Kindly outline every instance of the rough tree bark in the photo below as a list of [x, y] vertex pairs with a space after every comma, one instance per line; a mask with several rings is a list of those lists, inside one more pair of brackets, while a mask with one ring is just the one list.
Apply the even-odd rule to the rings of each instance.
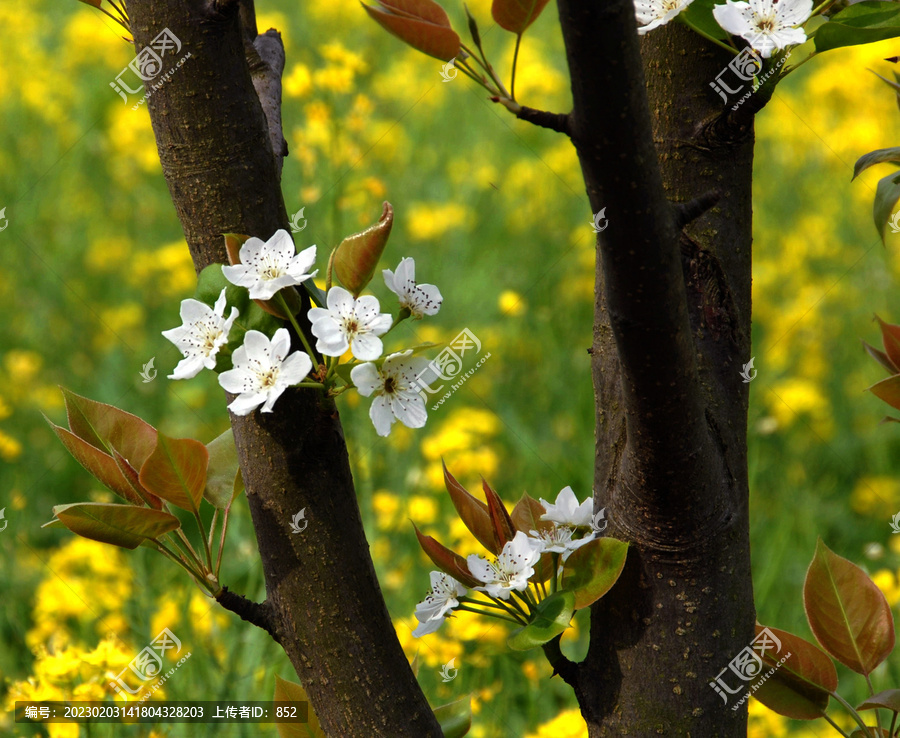
[[762, 99], [727, 118], [709, 85], [731, 57], [675, 22], [638, 40], [632, 0], [559, 0], [560, 18], [572, 82], [573, 108], [565, 128], [576, 145], [593, 213], [606, 206], [610, 226], [598, 236], [594, 341], [591, 351], [596, 403], [595, 505], [607, 508], [610, 535], [632, 542], [625, 571], [612, 592], [593, 606], [589, 654], [579, 665], [550, 652], [555, 668], [575, 688], [591, 737], [669, 735], [702, 737], [746, 735], [746, 710], [731, 711], [708, 684], [752, 638], [755, 618], [750, 571], [746, 429], [748, 390], [738, 373], [749, 357], [750, 330], [752, 119]]
[[[749, 359], [752, 119], [764, 98], [752, 98], [733, 116], [721, 117], [721, 104], [707, 87], [730, 58], [674, 22], [650, 35], [639, 45], [632, 0], [558, 0], [572, 84], [573, 111], [559, 116], [524, 107], [518, 117], [570, 135], [577, 149], [593, 213], [606, 206], [610, 225], [598, 238], [597, 291], [592, 366], [596, 397], [595, 501], [610, 516], [609, 534], [632, 542], [625, 574], [609, 595], [593, 606], [589, 655], [580, 665], [567, 661], [553, 643], [546, 650], [558, 673], [574, 687], [592, 736], [744, 736], [747, 711], [730, 711], [707, 683], [752, 639], [754, 616], [749, 560], [746, 418], [748, 392], [738, 368]], [[425, 736], [441, 734], [398, 645], [374, 576], [359, 516], [339, 419], [332, 403], [318, 403], [310, 392], [282, 398], [273, 415], [232, 418], [267, 583], [268, 600], [260, 606], [225, 592], [222, 603], [269, 631], [284, 645], [329, 736]], [[242, 40], [236, 0], [131, 0], [128, 5], [138, 50], [167, 25], [194, 55], [148, 102], [166, 178], [198, 270], [226, 259], [220, 234], [231, 231], [267, 236], [288, 223], [279, 187], [281, 144], [272, 116], [273, 66], [280, 58], [271, 33], [259, 44], [247, 4], [240, 9], [248, 39]], [[291, 536], [289, 516], [305, 506], [310, 512], [310, 535]]]
[[[340, 421], [333, 401], [318, 401], [314, 392], [287, 392], [271, 414], [231, 418], [265, 577], [268, 600], [260, 606], [225, 590], [219, 602], [271, 633], [284, 648], [309, 695], [311, 704], [328, 735], [352, 738], [441, 736], [440, 728], [417, 683], [397, 639], [376, 578], [361, 521]], [[272, 73], [284, 53], [273, 34], [257, 37], [246, 2], [242, 14], [248, 39], [242, 39], [240, 3], [225, 0], [129, 0], [127, 8], [138, 52], [167, 26], [193, 55], [147, 101], [165, 176], [198, 273], [211, 262], [227, 263], [222, 233], [232, 232], [266, 237], [289, 225], [280, 187], [280, 158], [285, 152], [273, 128], [273, 101], [281, 96]], [[291, 535], [291, 515], [305, 507], [310, 523], [303, 536]], [[256, 90], [265, 97], [265, 113]]]

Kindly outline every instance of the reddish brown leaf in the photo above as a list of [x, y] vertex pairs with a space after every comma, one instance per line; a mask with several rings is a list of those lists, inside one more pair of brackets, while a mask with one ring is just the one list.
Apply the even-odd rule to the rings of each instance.
[[492, 16], [497, 23], [506, 30], [516, 34], [521, 34], [536, 20], [550, 0], [493, 0], [492, 7]]
[[380, 3], [382, 7], [376, 8], [362, 4], [368, 15], [386, 30], [417, 50], [446, 62], [456, 57], [460, 52], [460, 39], [457, 33], [449, 27], [449, 23], [436, 23], [421, 16], [416, 17], [398, 6], [410, 6], [416, 3], [391, 0], [391, 4], [384, 2]]
[[157, 447], [141, 468], [139, 478], [142, 486], [163, 499], [185, 510], [197, 511], [205, 487], [209, 455], [205, 445], [193, 439], [173, 439], [159, 432]]
[[64, 446], [81, 465], [104, 485], [127, 501], [137, 506], [143, 506], [144, 502], [131, 486], [117, 465], [113, 457], [85, 441], [64, 428], [55, 425], [48, 420], [51, 427]]
[[511, 514], [511, 518], [514, 526], [517, 531], [523, 531], [527, 535], [532, 529], [540, 532], [553, 528], [553, 522], [541, 520], [541, 516], [546, 513], [544, 506], [537, 500], [530, 497], [526, 492], [516, 504]]
[[891, 361], [884, 352], [872, 346], [866, 342], [862, 341], [864, 347], [867, 353], [881, 365], [889, 374], [894, 375], [900, 373], [900, 369], [893, 365]]
[[880, 381], [868, 388], [874, 395], [896, 409], [900, 409], [900, 373]]
[[388, 10], [398, 15], [413, 18], [417, 18], [447, 28], [451, 27], [450, 20], [443, 8], [437, 3], [432, 0], [377, 0], [377, 2]]
[[110, 447], [114, 448], [136, 468], [140, 467], [152, 452], [156, 444], [156, 429], [136, 416], [113, 406], [91, 400], [61, 388], [65, 402], [69, 427], [72, 433], [109, 456]]
[[58, 519], [71, 531], [83, 537], [133, 550], [147, 540], [152, 540], [181, 526], [178, 518], [165, 511], [127, 505], [96, 503], [76, 503], [65, 505], [55, 506], [53, 510]]
[[337, 247], [333, 256], [333, 270], [340, 281], [353, 295], [359, 295], [372, 278], [385, 247], [392, 229], [393, 217], [393, 209], [389, 202], [384, 201], [382, 214], [377, 222], [362, 232], [346, 237]]
[[895, 641], [894, 626], [891, 610], [883, 594], [861, 568], [834, 553], [819, 538], [816, 552], [808, 570], [804, 586], [804, 603], [808, 620], [813, 633], [824, 649], [839, 661], [858, 673], [867, 675], [886, 659], [893, 649]]
[[416, 535], [421, 547], [438, 569], [453, 577], [467, 587], [472, 588], [484, 584], [473, 577], [464, 558], [441, 544], [434, 537], [423, 535], [414, 524]]
[[140, 483], [138, 471], [133, 468], [115, 449], [113, 452], [113, 458], [119, 470], [137, 495], [152, 508], [157, 509], [162, 509], [163, 505], [163, 501], [158, 497], [142, 487]]
[[880, 326], [885, 353], [894, 368], [893, 373], [895, 374], [900, 373], [900, 341], [900, 326], [884, 322], [876, 313], [875, 317]]
[[442, 460], [445, 484], [452, 501], [461, 519], [472, 534], [487, 550], [496, 555], [501, 552], [502, 546], [496, 537], [487, 505], [474, 497], [453, 477]]
[[494, 532], [500, 544], [501, 548], [515, 537], [516, 529], [504, 504], [498, 495], [483, 478], [482, 483]]
[[864, 700], [856, 709], [860, 710], [884, 708], [896, 712], [900, 712], [900, 689], [889, 689], [878, 693]]
[[827, 708], [830, 692], [836, 691], [838, 683], [837, 674], [833, 661], [824, 651], [802, 638], [786, 631], [756, 624], [756, 636], [767, 629], [781, 645], [777, 650], [765, 649], [762, 658], [768, 670], [774, 666], [778, 667], [752, 695], [775, 712], [796, 719], [811, 720], [822, 716]]

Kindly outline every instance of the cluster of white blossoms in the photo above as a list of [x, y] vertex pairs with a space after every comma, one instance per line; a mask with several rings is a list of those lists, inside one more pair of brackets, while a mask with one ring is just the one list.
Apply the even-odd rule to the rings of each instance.
[[[317, 339], [316, 350], [326, 357], [335, 357], [328, 367], [333, 369], [348, 350], [353, 354], [351, 380], [363, 397], [375, 396], [369, 413], [378, 434], [386, 437], [396, 419], [412, 428], [424, 427], [427, 417], [418, 379], [429, 365], [428, 359], [412, 356], [412, 350], [392, 354], [379, 362], [384, 350], [381, 338], [402, 318], [437, 314], [443, 300], [440, 291], [433, 285], [415, 283], [415, 260], [403, 257], [395, 271], [382, 270], [386, 286], [399, 297], [400, 315], [397, 322], [389, 313], [382, 313], [377, 298], [369, 294], [356, 297], [340, 286], [332, 286], [325, 296], [325, 305], [308, 310], [312, 333]], [[302, 386], [314, 369], [315, 356], [305, 351], [290, 352], [290, 333], [281, 327], [271, 339], [257, 330], [247, 330], [242, 345], [232, 353], [232, 368], [219, 374], [219, 385], [238, 396], [227, 407], [237, 415], [246, 415], [260, 407], [262, 412], [271, 412], [275, 402], [289, 386]], [[267, 241], [251, 237], [240, 247], [240, 264], [222, 267], [222, 273], [230, 283], [248, 289], [251, 300], [271, 300], [285, 287], [298, 286], [315, 275], [316, 246], [312, 246], [297, 254], [289, 233], [280, 229]], [[196, 376], [202, 368], [215, 369], [218, 351], [228, 343], [230, 331], [240, 312], [234, 306], [225, 319], [226, 297], [224, 288], [212, 308], [196, 299], [185, 299], [181, 306], [182, 326], [162, 332], [184, 355], [169, 379], [186, 379]]]
[[[493, 562], [474, 553], [466, 558], [467, 569], [474, 581], [481, 582], [471, 590], [483, 593], [496, 603], [509, 600], [512, 593], [527, 590], [541, 556], [546, 553], [559, 554], [562, 563], [577, 549], [595, 539], [600, 531], [596, 526], [592, 498], [579, 504], [571, 487], [565, 487], [558, 495], [554, 504], [541, 499], [545, 512], [540, 518], [553, 524], [545, 531], [532, 530], [526, 535], [521, 529], [505, 545]], [[447, 615], [463, 603], [479, 604], [479, 600], [465, 598], [469, 591], [462, 583], [450, 575], [439, 571], [431, 571], [431, 592], [416, 607], [415, 615], [420, 623], [412, 633], [418, 637], [437, 631]]]
[[[813, 0], [726, 0], [725, 5], [714, 5], [713, 16], [722, 29], [730, 34], [741, 37], [764, 58], [768, 58], [776, 51], [805, 42], [807, 37], [803, 29], [798, 27], [809, 19], [813, 11]], [[634, 0], [636, 17], [640, 25], [637, 32], [642, 35], [653, 29], [666, 24], [687, 8], [693, 0]]]

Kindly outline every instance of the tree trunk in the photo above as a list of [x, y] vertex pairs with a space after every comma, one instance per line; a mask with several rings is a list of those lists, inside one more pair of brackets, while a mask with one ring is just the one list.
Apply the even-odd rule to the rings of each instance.
[[[360, 738], [441, 736], [441, 732], [400, 647], [376, 578], [360, 517], [339, 416], [333, 402], [318, 399], [314, 391], [290, 390], [279, 400], [272, 414], [231, 418], [266, 581], [267, 601], [259, 606], [225, 590], [219, 601], [273, 634], [289, 655], [327, 735]], [[280, 100], [277, 63], [266, 66], [266, 55], [281, 44], [271, 33], [255, 49], [256, 28], [246, 28], [254, 13], [244, 0], [244, 39], [237, 1], [130, 0], [128, 6], [136, 48], [140, 52], [166, 27], [182, 42], [181, 52], [165, 57], [166, 67], [188, 52], [192, 54], [147, 101], [165, 176], [198, 272], [210, 263], [227, 263], [222, 234], [234, 231], [266, 238], [289, 224], [280, 189], [280, 120], [273, 126], [273, 112]], [[301, 535], [291, 534], [291, 516], [305, 507], [309, 524]], [[253, 82], [262, 95], [271, 95], [262, 105]]]
[[[609, 535], [631, 542], [625, 572], [611, 592], [592, 607], [590, 650], [584, 662], [554, 664], [576, 691], [591, 736], [745, 736], [746, 707], [733, 712], [709, 684], [753, 638], [754, 612], [750, 571], [746, 439], [748, 388], [739, 373], [750, 356], [752, 114], [759, 108], [741, 107], [740, 117], [723, 118], [721, 101], [708, 86], [731, 58], [685, 27], [673, 22], [638, 41], [632, 1], [558, 0], [575, 105], [569, 119], [593, 213], [605, 207], [609, 225], [598, 237], [595, 317], [592, 365], [596, 402], [595, 504], [608, 511]], [[688, 226], [684, 221], [707, 209]], [[695, 200], [684, 208], [671, 205]]]

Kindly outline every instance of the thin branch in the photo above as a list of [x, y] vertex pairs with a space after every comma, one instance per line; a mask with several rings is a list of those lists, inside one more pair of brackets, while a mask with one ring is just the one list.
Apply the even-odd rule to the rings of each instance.
[[517, 118], [541, 127], [565, 134], [570, 135], [571, 114], [557, 114], [531, 108], [523, 105], [516, 114]]
[[721, 193], [717, 190], [710, 190], [689, 201], [674, 204], [674, 208], [676, 227], [680, 230], [714, 206], [718, 202], [721, 197]]
[[257, 603], [229, 590], [226, 586], [214, 597], [224, 608], [233, 612], [246, 621], [266, 631], [276, 642], [281, 643], [280, 637], [276, 630], [268, 603]]
[[542, 647], [545, 655], [553, 670], [553, 675], [558, 675], [568, 684], [574, 689], [578, 688], [579, 665], [569, 659], [561, 652], [560, 645], [561, 635], [546, 643]]
[[269, 29], [263, 34], [257, 36], [251, 43], [245, 43], [245, 50], [250, 68], [252, 81], [266, 118], [272, 147], [276, 162], [278, 174], [280, 179], [284, 157], [289, 153], [283, 133], [281, 116], [282, 94], [282, 76], [285, 64], [285, 52], [280, 33], [274, 29]]

